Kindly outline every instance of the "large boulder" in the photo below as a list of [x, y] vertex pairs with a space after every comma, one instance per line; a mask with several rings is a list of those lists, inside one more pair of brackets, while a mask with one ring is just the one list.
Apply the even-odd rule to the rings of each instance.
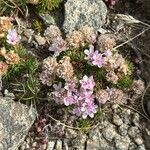
[[94, 28], [96, 30], [97, 30], [103, 25], [104, 25], [106, 18], [107, 12], [107, 8], [105, 4], [102, 0], [68, 0], [65, 5], [65, 18], [63, 28], [66, 33], [69, 33], [76, 28], [77, 29], [81, 27], [83, 25], [87, 25]]
[[33, 108], [29, 108], [25, 105], [18, 102], [14, 102], [11, 97], [2, 97], [1, 95], [0, 100], [0, 150], [17, 150], [20, 145], [24, 140], [24, 139], [32, 125], [36, 117], [35, 111]]

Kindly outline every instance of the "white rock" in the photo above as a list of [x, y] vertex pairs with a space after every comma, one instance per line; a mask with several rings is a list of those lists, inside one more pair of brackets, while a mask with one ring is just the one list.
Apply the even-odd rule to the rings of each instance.
[[56, 145], [56, 150], [62, 150], [62, 141], [61, 140], [57, 140]]
[[47, 146], [47, 150], [53, 150], [55, 145], [55, 141], [49, 141]]
[[143, 144], [143, 140], [142, 137], [138, 136], [134, 138], [135, 143], [138, 145], [139, 145]]

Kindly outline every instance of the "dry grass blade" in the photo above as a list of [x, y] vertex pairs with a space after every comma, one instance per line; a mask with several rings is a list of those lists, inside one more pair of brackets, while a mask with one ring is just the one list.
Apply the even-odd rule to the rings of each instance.
[[146, 26], [149, 27], [150, 27], [150, 25], [141, 21], [136, 19], [133, 17], [129, 15], [119, 14], [118, 14], [114, 17], [117, 17], [118, 20], [121, 20], [128, 24], [141, 23], [141, 24]]
[[141, 32], [135, 36], [124, 42], [119, 45], [118, 45], [112, 49], [114, 49], [114, 50], [120, 47], [121, 47], [126, 44], [132, 41], [143, 34], [150, 29], [150, 25], [141, 21], [136, 19], [133, 17], [129, 15], [119, 14], [118, 14], [115, 16], [117, 20], [121, 20], [125, 22], [127, 24], [132, 24], [136, 23], [137, 24], [141, 24], [148, 27], [148, 28]]
[[82, 130], [86, 130], [94, 128], [97, 126], [98, 126], [99, 123], [96, 124], [96, 125], [89, 127], [82, 128], [74, 127], [67, 125], [66, 124], [61, 122], [58, 120], [54, 118], [50, 115], [47, 116], [52, 119], [52, 120], [56, 122], [60, 125], [64, 126], [64, 127], [76, 130], [80, 130], [78, 131]]
[[21, 13], [23, 16], [24, 14], [18, 5], [12, 0], [7, 0], [10, 2], [14, 5], [16, 9], [18, 9]]
[[148, 115], [145, 115], [132, 107], [131, 107], [127, 105], [120, 104], [120, 106], [125, 107], [135, 112], [136, 112], [143, 117], [150, 121], [150, 119], [146, 116]]
[[13, 6], [7, 3], [6, 1], [2, 0], [3, 4], [4, 3], [9, 7], [15, 9], [13, 8], [17, 8], [13, 5]]
[[[142, 108], [144, 112], [148, 119], [149, 117], [146, 112], [144, 108], [144, 98], [147, 91], [150, 87], [150, 81], [149, 83], [144, 91], [142, 95], [142, 102], [141, 100], [142, 104]], [[148, 120], [150, 120], [149, 118]]]
[[113, 48], [114, 50], [120, 47], [121, 47], [126, 44], [132, 41], [144, 33], [150, 29], [150, 27], [146, 29], [135, 36], [131, 38], [123, 43], [121, 43], [121, 44], [116, 46], [116, 47]]
[[119, 14], [118, 14], [114, 17], [117, 17], [118, 20], [122, 20], [126, 22], [125, 23], [129, 24], [138, 23], [142, 22], [129, 15]]

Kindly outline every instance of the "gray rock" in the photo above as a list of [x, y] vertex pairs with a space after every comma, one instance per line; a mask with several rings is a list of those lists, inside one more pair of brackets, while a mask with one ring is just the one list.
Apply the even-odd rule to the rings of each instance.
[[116, 132], [115, 126], [109, 123], [107, 127], [103, 129], [102, 128], [102, 133], [106, 140], [110, 141], [111, 142], [113, 140], [117, 133]]
[[112, 149], [108, 144], [107, 142], [102, 135], [98, 129], [94, 129], [96, 130], [92, 130], [89, 134], [89, 139], [87, 141], [86, 150], [101, 150], [99, 149], [111, 150]]
[[137, 128], [139, 127], [134, 126], [132, 127], [130, 127], [128, 131], [128, 134], [133, 138], [137, 136], [137, 134], [141, 133], [139, 132], [141, 131]]
[[49, 141], [47, 146], [47, 150], [53, 150], [55, 145], [55, 141]]
[[0, 97], [0, 150], [15, 150], [23, 143], [24, 139], [32, 125], [36, 117], [35, 110], [32, 108], [29, 109], [27, 106], [18, 102], [14, 102], [11, 97]]
[[120, 134], [120, 135], [124, 136], [127, 135], [129, 126], [126, 124], [122, 124], [118, 129], [118, 130]]
[[39, 14], [40, 16], [47, 25], [52, 25], [56, 24], [54, 17], [50, 14], [46, 13], [42, 14]]
[[85, 149], [86, 135], [82, 134], [76, 137], [76, 138], [72, 140], [72, 149], [81, 150], [85, 150]]
[[105, 120], [104, 120], [101, 122], [100, 123], [98, 127], [100, 130], [107, 127], [110, 123], [107, 119]]
[[35, 40], [37, 41], [38, 45], [44, 45], [46, 43], [46, 39], [45, 38], [40, 36], [41, 35], [35, 35]]
[[129, 124], [127, 125], [131, 124], [131, 110], [127, 109], [125, 109], [121, 112], [120, 116], [125, 124]]
[[103, 25], [104, 25], [106, 18], [107, 12], [107, 8], [105, 4], [102, 0], [68, 0], [65, 5], [65, 18], [63, 27], [65, 32], [68, 33], [75, 29], [75, 28], [79, 28], [83, 25], [87, 25], [94, 28], [96, 30], [97, 30]]
[[30, 43], [32, 39], [33, 33], [34, 35], [34, 30], [30, 29], [25, 29], [24, 32], [24, 34], [28, 40], [28, 43]]
[[66, 132], [65, 133], [65, 137], [69, 139], [75, 138], [78, 134], [77, 131], [76, 131], [72, 129], [67, 128]]
[[57, 140], [55, 149], [58, 150], [62, 150], [62, 141], [61, 140]]
[[63, 150], [69, 150], [68, 141], [67, 139], [64, 139], [63, 144]]
[[136, 144], [132, 142], [131, 144], [130, 142], [129, 149], [130, 150], [137, 150], [137, 145]]
[[117, 115], [115, 113], [113, 116], [113, 123], [118, 126], [121, 126], [123, 123], [122, 119]]
[[117, 149], [118, 150], [128, 150], [130, 143], [130, 138], [127, 136], [118, 136], [116, 137], [115, 138], [115, 145]]

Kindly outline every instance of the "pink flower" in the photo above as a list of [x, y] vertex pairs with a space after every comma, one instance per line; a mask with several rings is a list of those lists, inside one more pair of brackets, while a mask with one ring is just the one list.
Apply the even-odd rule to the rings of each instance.
[[104, 63], [104, 59], [102, 54], [98, 53], [100, 54], [95, 54], [93, 55], [93, 59], [92, 64], [99, 67], [100, 69], [102, 67]]
[[95, 83], [93, 77], [94, 76], [89, 77], [89, 78], [85, 75], [81, 81], [80, 79], [81, 88], [83, 88], [85, 90], [92, 90], [92, 92], [95, 85]]
[[67, 106], [71, 105], [75, 103], [75, 100], [73, 96], [68, 96], [64, 98], [64, 104]]
[[92, 63], [91, 64], [99, 67], [100, 69], [103, 65], [104, 61], [104, 56], [103, 58], [104, 54], [99, 53], [96, 49], [96, 51], [94, 51], [94, 46], [92, 45], [91, 44], [89, 50], [86, 49], [84, 52], [87, 56], [84, 58], [90, 62], [88, 63]]
[[94, 46], [92, 45], [90, 45], [89, 51], [88, 49], [84, 50], [84, 53], [88, 56], [84, 58], [87, 60], [92, 61], [93, 60], [94, 50]]
[[66, 83], [64, 88], [69, 91], [75, 91], [76, 89], [75, 90], [76, 86], [76, 83], [73, 81], [69, 81], [71, 82]]
[[81, 85], [79, 89], [76, 86], [76, 82], [73, 81], [66, 83], [64, 88], [62, 88], [62, 84], [60, 82], [59, 85], [55, 85], [54, 83], [53, 87], [55, 88], [55, 91], [51, 93], [56, 97], [54, 97], [56, 102], [68, 106], [72, 105], [74, 109], [73, 110], [73, 114], [77, 115], [76, 116], [84, 118], [84, 119], [88, 117], [88, 116], [92, 118], [94, 117], [94, 115], [96, 112], [97, 105], [94, 103], [95, 97], [93, 94], [93, 91], [95, 84], [93, 77], [94, 76], [88, 77], [85, 75], [82, 80], [79, 81]]
[[14, 45], [18, 44], [21, 38], [22, 37], [18, 35], [16, 29], [9, 29], [8, 31], [7, 38], [7, 42], [10, 44]]
[[89, 101], [88, 103], [83, 103], [81, 110], [83, 112], [82, 116], [84, 120], [85, 118], [86, 120], [87, 116], [91, 116], [89, 117], [93, 118], [95, 113], [97, 112], [96, 107], [97, 109], [97, 105], [95, 105], [93, 101]]
[[93, 91], [92, 90], [88, 91], [90, 90], [86, 90], [80, 89], [79, 100], [83, 100], [83, 98], [85, 102], [94, 101], [94, 97], [95, 98], [93, 94]]
[[65, 91], [64, 87], [63, 89], [62, 87], [62, 83], [60, 81], [58, 85], [56, 84], [53, 85], [53, 89], [54, 87], [55, 91], [51, 93], [54, 95], [54, 96], [62, 99], [63, 98], [63, 94]]
[[79, 107], [73, 109], [73, 114], [74, 114], [79, 117], [82, 115], [81, 108]]

